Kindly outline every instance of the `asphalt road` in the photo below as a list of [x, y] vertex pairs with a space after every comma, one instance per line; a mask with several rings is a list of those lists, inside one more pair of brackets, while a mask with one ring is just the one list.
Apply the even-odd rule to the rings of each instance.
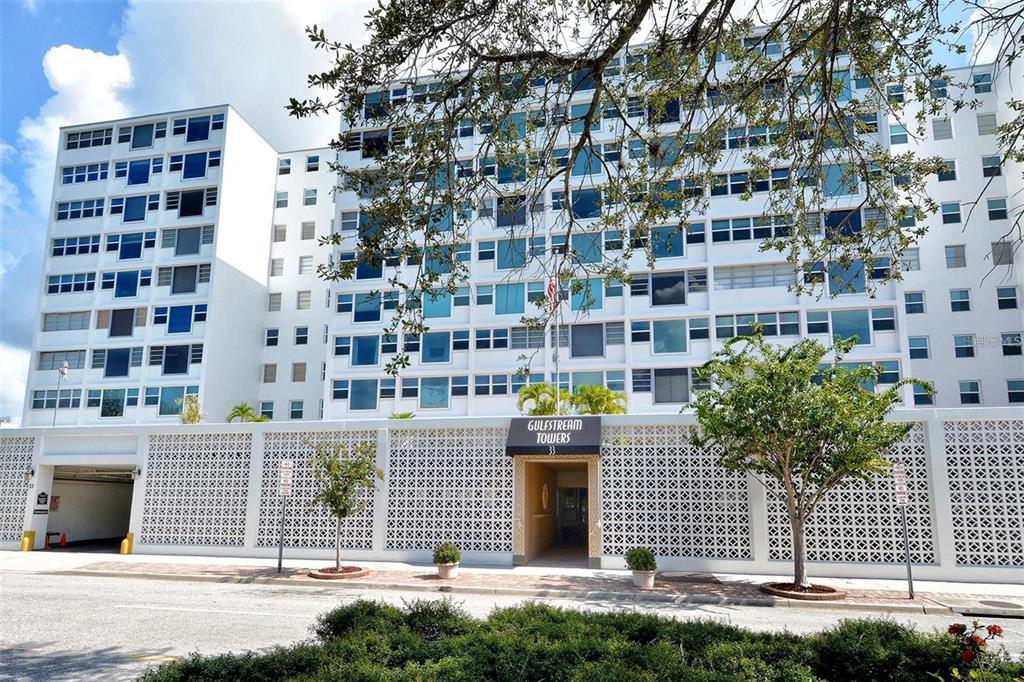
[[[317, 613], [358, 598], [382, 599], [394, 603], [417, 598], [443, 598], [437, 594], [388, 592], [224, 583], [207, 583], [0, 572], [0, 680], [130, 680], [150, 667], [194, 651], [206, 654], [259, 649], [306, 639]], [[550, 600], [556, 605], [592, 609], [636, 608], [686, 619], [711, 618], [758, 630], [788, 630], [799, 634], [817, 631], [848, 617], [868, 615], [843, 611], [786, 608], [654, 605], [626, 606], [598, 601]], [[485, 616], [493, 607], [514, 605], [522, 599], [481, 595], [460, 595], [457, 601], [474, 616]], [[1006, 629], [1005, 645], [1015, 656], [1024, 651], [1024, 620], [995, 620]], [[951, 621], [949, 616], [901, 615], [894, 618], [927, 629], [945, 629]]]

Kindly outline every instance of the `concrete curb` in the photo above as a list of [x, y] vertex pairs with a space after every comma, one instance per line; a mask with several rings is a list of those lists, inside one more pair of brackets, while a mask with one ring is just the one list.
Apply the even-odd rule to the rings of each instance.
[[[922, 613], [932, 615], [952, 615], [958, 613], [955, 609], [938, 603], [918, 604], [861, 603], [797, 600], [767, 596], [747, 597], [718, 596], [701, 594], [677, 595], [658, 593], [491, 587], [451, 584], [433, 584], [365, 581], [357, 579], [338, 581], [326, 581], [309, 578], [288, 578], [268, 576], [220, 576], [201, 574], [179, 574], [101, 571], [72, 569], [44, 572], [49, 575], [65, 575], [214, 583], [271, 585], [310, 588], [430, 592], [448, 594], [474, 594], [578, 600], [607, 600], [628, 603], [648, 603], [675, 604], [681, 606], [703, 606], [712, 605], [733, 606], [778, 607], [882, 613]], [[1019, 614], [991, 613], [990, 616], [1019, 617]]]

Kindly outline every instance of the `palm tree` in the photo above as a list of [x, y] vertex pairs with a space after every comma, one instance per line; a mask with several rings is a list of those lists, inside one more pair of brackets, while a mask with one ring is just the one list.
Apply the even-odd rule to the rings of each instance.
[[247, 403], [243, 402], [233, 406], [227, 417], [226, 421], [230, 423], [237, 419], [241, 422], [263, 422], [270, 421], [268, 417], [256, 413], [255, 409]]
[[612, 390], [604, 386], [596, 385], [579, 386], [570, 398], [577, 414], [584, 415], [617, 414], [626, 414], [626, 400], [623, 394]]
[[[557, 389], [552, 383], [534, 383], [520, 388], [517, 406], [524, 415], [533, 416], [548, 416], [558, 414], [568, 414], [572, 397], [566, 389]], [[559, 408], [556, 413], [556, 389], [558, 397]], [[532, 402], [532, 407], [526, 406]]]

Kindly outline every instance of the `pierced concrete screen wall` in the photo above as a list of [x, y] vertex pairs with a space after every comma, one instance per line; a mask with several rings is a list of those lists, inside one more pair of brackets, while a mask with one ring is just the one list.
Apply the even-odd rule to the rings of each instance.
[[955, 556], [958, 565], [1024, 567], [1024, 420], [996, 420], [944, 421], [943, 426], [952, 515]]
[[434, 428], [409, 430], [399, 429], [390, 431], [390, 456], [387, 469], [387, 503], [385, 549], [412, 550], [429, 550], [440, 542], [452, 541], [464, 551], [513, 552], [513, 460], [505, 454], [507, 428]]
[[35, 437], [0, 437], [0, 542], [17, 542], [21, 540], [26, 509], [28, 486], [25, 480], [25, 474], [31, 465], [35, 443]]
[[[279, 475], [281, 459], [294, 461], [293, 494], [288, 501], [284, 533], [285, 546], [304, 548], [335, 548], [335, 520], [323, 506], [313, 503], [312, 499], [316, 489], [314, 474], [308, 462], [317, 444], [339, 443], [351, 449], [361, 442], [369, 443], [376, 449], [377, 434], [372, 430], [353, 431], [301, 432], [297, 431], [266, 434], [260, 488], [259, 524], [257, 542], [257, 547], [276, 547], [279, 541], [281, 500], [278, 494]], [[362, 495], [366, 505], [362, 512], [343, 521], [341, 525], [341, 548], [372, 550], [374, 502], [373, 494], [368, 491]], [[377, 486], [383, 486], [379, 480]]]
[[244, 546], [245, 524], [252, 443], [252, 432], [228, 433], [153, 434], [149, 436], [149, 450], [145, 471], [145, 497], [139, 543], [156, 545]]
[[[880, 563], [899, 563], [905, 560], [899, 509], [896, 505], [891, 477], [874, 476], [866, 481], [853, 481], [825, 495], [807, 526], [807, 556], [809, 561]], [[902, 462], [906, 466], [909, 501], [907, 512], [912, 563], [931, 564], [936, 563], [932, 504], [924, 426], [916, 423], [907, 436], [891, 453], [889, 460]], [[768, 492], [769, 558], [773, 560], [792, 560], [791, 533], [783, 499], [778, 495], [782, 490], [776, 487]]]
[[695, 448], [690, 443], [691, 426], [605, 426], [602, 437], [601, 484], [603, 555], [622, 556], [631, 547], [648, 546], [660, 557], [747, 559], [752, 557], [749, 501], [745, 476], [717, 467], [715, 455]]

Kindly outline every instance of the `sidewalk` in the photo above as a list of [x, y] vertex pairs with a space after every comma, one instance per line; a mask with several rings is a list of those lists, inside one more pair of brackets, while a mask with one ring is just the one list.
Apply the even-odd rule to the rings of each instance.
[[498, 594], [511, 596], [622, 601], [830, 609], [892, 613], [962, 614], [983, 617], [1024, 618], [1024, 585], [918, 582], [916, 599], [908, 600], [902, 581], [822, 578], [814, 581], [848, 590], [848, 598], [841, 601], [804, 601], [773, 597], [760, 592], [757, 585], [786, 577], [733, 575], [702, 573], [659, 572], [654, 590], [635, 589], [628, 570], [532, 567], [496, 568], [461, 568], [457, 580], [438, 580], [434, 566], [378, 562], [358, 562], [372, 572], [359, 579], [324, 581], [305, 576], [309, 569], [331, 564], [325, 561], [287, 560], [282, 574], [276, 573], [276, 562], [272, 559], [39, 552], [0, 552], [0, 571], [12, 571], [129, 578], [284, 585], [347, 590], [428, 591], [450, 593]]

